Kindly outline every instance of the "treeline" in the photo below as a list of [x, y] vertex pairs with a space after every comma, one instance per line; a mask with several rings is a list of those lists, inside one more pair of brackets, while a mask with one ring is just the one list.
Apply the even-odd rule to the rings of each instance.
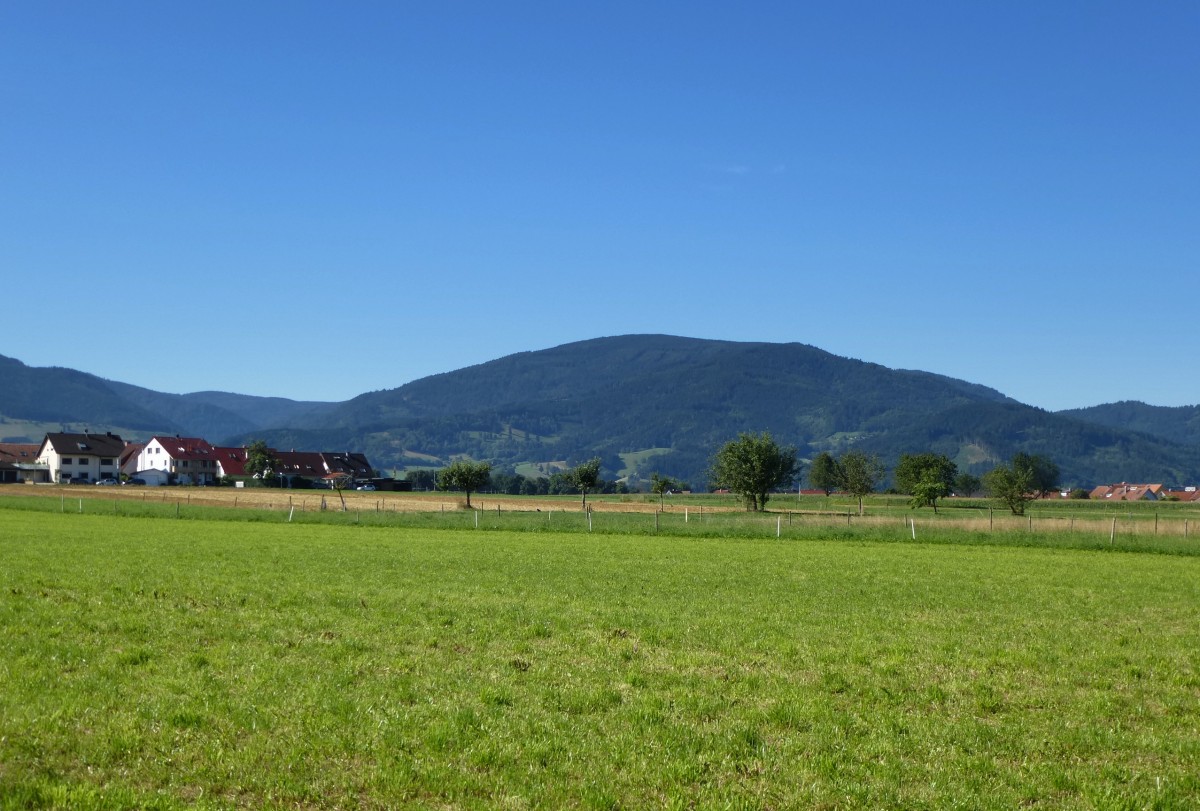
[[[563, 495], [577, 495], [581, 493], [581, 489], [575, 479], [565, 471], [556, 472], [547, 477], [529, 477], [513, 472], [491, 472], [487, 481], [475, 492], [498, 494], [528, 496]], [[412, 483], [413, 489], [430, 491], [438, 489], [438, 470], [408, 470], [403, 479]], [[590, 492], [604, 494], [627, 494], [635, 491], [625, 482], [600, 478]]]

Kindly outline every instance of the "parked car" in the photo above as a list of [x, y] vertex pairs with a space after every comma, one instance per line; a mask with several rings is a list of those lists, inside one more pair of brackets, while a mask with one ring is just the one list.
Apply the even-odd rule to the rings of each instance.
[[360, 491], [374, 491], [377, 489], [374, 484], [368, 483], [362, 484], [364, 485], [359, 485], [356, 489]]
[[132, 477], [121, 483], [124, 485], [144, 485], [147, 483], [144, 479], [137, 477]]
[[94, 483], [97, 485], [110, 486], [114, 486], [120, 483], [114, 478], [101, 478]]

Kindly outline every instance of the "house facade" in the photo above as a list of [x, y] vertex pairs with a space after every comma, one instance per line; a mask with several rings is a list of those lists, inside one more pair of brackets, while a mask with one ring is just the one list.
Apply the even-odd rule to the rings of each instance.
[[215, 485], [220, 474], [216, 449], [205, 440], [198, 438], [156, 436], [151, 438], [137, 456], [137, 472], [155, 470], [166, 472], [171, 483], [194, 485]]
[[80, 433], [48, 433], [42, 443], [35, 464], [45, 465], [48, 481], [60, 483], [90, 483], [102, 479], [119, 477], [119, 459], [126, 443], [120, 437], [111, 433], [102, 434]]

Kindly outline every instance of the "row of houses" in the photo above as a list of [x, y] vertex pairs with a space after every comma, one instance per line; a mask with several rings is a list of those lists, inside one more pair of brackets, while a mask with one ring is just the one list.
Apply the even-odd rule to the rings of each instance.
[[1095, 488], [1089, 493], [1089, 499], [1106, 501], [1165, 501], [1200, 502], [1200, 490], [1193, 486], [1177, 489], [1171, 489], [1161, 484], [1132, 484], [1123, 482], [1118, 484], [1102, 485]]
[[[217, 484], [223, 477], [243, 477], [248, 456], [247, 448], [216, 446], [203, 439], [177, 436], [154, 436], [145, 443], [127, 442], [115, 434], [69, 433], [48, 433], [41, 444], [0, 444], [0, 482], [61, 483], [89, 483], [126, 477], [139, 479], [148, 485], [184, 484], [201, 486]], [[290, 481], [297, 479], [315, 481], [347, 474], [356, 480], [370, 479], [375, 473], [368, 459], [360, 452], [271, 451], [279, 463], [271, 475]]]

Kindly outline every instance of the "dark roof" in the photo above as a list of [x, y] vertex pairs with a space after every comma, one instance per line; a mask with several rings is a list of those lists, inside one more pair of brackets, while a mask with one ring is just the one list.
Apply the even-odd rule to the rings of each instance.
[[325, 452], [321, 454], [328, 469], [331, 473], [346, 473], [359, 476], [371, 476], [372, 468], [364, 454], [351, 452], [339, 453]]
[[61, 456], [76, 456], [81, 455], [118, 458], [124, 449], [125, 444], [121, 437], [115, 434], [67, 433], [47, 433], [41, 448], [47, 443]]
[[150, 439], [159, 443], [170, 457], [177, 460], [217, 460], [214, 448], [207, 441], [201, 438], [170, 436], [156, 436]]
[[281, 465], [281, 469], [275, 470], [276, 474], [280, 473], [310, 477], [323, 477], [325, 473], [325, 466], [320, 453], [316, 452], [294, 451], [280, 451], [275, 453]]
[[0, 462], [15, 463], [33, 463], [39, 454], [40, 446], [36, 444], [24, 443], [0, 443]]

